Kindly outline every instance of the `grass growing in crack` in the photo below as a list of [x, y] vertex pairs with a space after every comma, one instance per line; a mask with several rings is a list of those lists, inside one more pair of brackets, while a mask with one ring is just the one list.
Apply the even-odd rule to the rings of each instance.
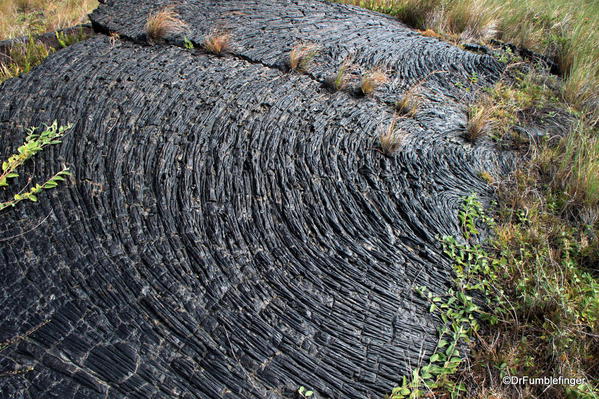
[[385, 155], [389, 156], [391, 155], [400, 149], [406, 134], [406, 133], [402, 131], [398, 131], [395, 129], [397, 118], [394, 118], [389, 125], [385, 130], [379, 137], [379, 143], [381, 152]]
[[149, 42], [156, 42], [162, 40], [166, 35], [182, 33], [186, 31], [188, 27], [187, 23], [180, 19], [173, 6], [167, 6], [152, 14], [148, 18], [145, 27], [146, 35]]
[[360, 88], [361, 92], [365, 95], [369, 95], [374, 93], [378, 88], [389, 81], [388, 77], [382, 70], [378, 69], [374, 69], [364, 74], [361, 81]]
[[[472, 138], [478, 138], [478, 129], [482, 125], [487, 121], [487, 129], [492, 139], [504, 146], [511, 148], [529, 144], [529, 137], [523, 137], [521, 131], [513, 127], [517, 126], [526, 125], [542, 119], [554, 118], [553, 112], [558, 108], [567, 113], [568, 106], [560, 103], [556, 91], [557, 79], [534, 69], [529, 70], [515, 70], [507, 77], [499, 81], [492, 87], [486, 90], [486, 95], [480, 96], [478, 101], [469, 109], [469, 124], [472, 119], [473, 134]], [[466, 134], [470, 140], [470, 131]]]
[[486, 183], [491, 185], [495, 183], [495, 178], [487, 171], [482, 171], [479, 173], [479, 177], [485, 181]]
[[[61, 138], [72, 126], [59, 126], [55, 120], [51, 125], [46, 125], [44, 129], [32, 128], [28, 130], [28, 134], [23, 145], [17, 148], [17, 153], [10, 156], [6, 161], [2, 162], [2, 171], [0, 174], [0, 187], [4, 188], [9, 186], [12, 179], [19, 177], [19, 168], [27, 161], [33, 157], [49, 145], [59, 144]], [[34, 202], [38, 200], [37, 195], [43, 191], [54, 188], [58, 185], [60, 181], [64, 181], [64, 177], [70, 174], [68, 168], [64, 168], [55, 174], [42, 184], [35, 184], [29, 188], [30, 178], [27, 185], [17, 193], [12, 196], [12, 199], [0, 202], [0, 211], [10, 207], [14, 207], [20, 202], [26, 200]]]
[[353, 68], [352, 62], [350, 59], [346, 59], [339, 67], [337, 71], [333, 76], [328, 79], [327, 83], [333, 90], [337, 91], [342, 90], [348, 86], [350, 78], [349, 74]]
[[0, 63], [0, 82], [10, 78], [18, 76], [23, 73], [27, 73], [34, 67], [40, 64], [53, 50], [49, 49], [47, 46], [30, 36], [26, 42], [14, 44], [9, 51], [9, 60], [8, 64]]
[[291, 51], [289, 55], [289, 67], [294, 71], [305, 72], [309, 70], [314, 59], [317, 56], [319, 49], [318, 45], [311, 43], [299, 43], [294, 46]]
[[216, 55], [221, 55], [222, 53], [230, 50], [231, 35], [227, 32], [215, 31], [205, 37], [202, 46], [206, 51]]

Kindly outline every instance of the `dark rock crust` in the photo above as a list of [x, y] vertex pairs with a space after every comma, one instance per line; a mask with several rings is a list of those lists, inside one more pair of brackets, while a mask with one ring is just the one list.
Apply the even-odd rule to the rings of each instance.
[[[120, 33], [120, 41], [101, 35], [58, 52], [28, 74], [0, 85], [0, 154], [4, 160], [23, 140], [26, 127], [54, 121], [75, 123], [60, 145], [51, 147], [27, 167], [24, 174], [47, 178], [63, 164], [71, 166], [73, 181], [43, 195], [39, 203], [26, 203], [0, 215], [0, 342], [17, 337], [45, 320], [50, 322], [0, 352], [0, 398], [282, 398], [304, 384], [327, 398], [379, 398], [434, 348], [437, 322], [411, 288], [423, 284], [439, 292], [450, 283], [450, 267], [437, 241], [441, 235], [459, 235], [457, 216], [462, 197], [477, 191], [484, 200], [491, 196], [478, 174], [484, 170], [497, 174], [507, 169], [504, 157], [484, 142], [473, 146], [464, 142], [465, 111], [475, 73], [480, 86], [490, 84], [500, 77], [501, 67], [492, 57], [466, 52], [432, 38], [423, 37], [393, 19], [355, 8], [320, 1], [178, 1], [177, 10], [190, 27], [186, 36], [198, 44], [214, 28], [227, 29], [233, 37], [231, 54], [219, 57], [178, 47], [183, 37], [168, 37], [165, 43], [148, 46], [142, 29], [149, 13], [167, 4], [163, 1], [141, 0], [104, 3], [91, 17], [96, 30]], [[361, 98], [346, 92], [331, 93], [322, 83], [351, 54], [360, 72], [382, 65], [393, 79], [374, 96]], [[393, 119], [393, 102], [417, 82], [424, 103], [415, 117], [399, 119], [396, 127], [407, 132], [402, 149], [392, 157], [377, 152], [378, 136]], [[319, 43], [321, 50], [309, 74], [285, 73], [288, 52], [298, 40]]]

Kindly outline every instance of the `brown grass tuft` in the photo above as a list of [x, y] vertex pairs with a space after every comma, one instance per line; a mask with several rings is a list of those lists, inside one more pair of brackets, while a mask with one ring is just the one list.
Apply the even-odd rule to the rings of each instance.
[[402, 115], [410, 117], [415, 115], [421, 103], [421, 99], [417, 96], [416, 96], [412, 90], [408, 90], [401, 98], [401, 99], [396, 102], [395, 106], [397, 111]]
[[163, 8], [149, 16], [145, 27], [148, 40], [154, 42], [163, 39], [166, 35], [180, 33], [184, 32], [188, 26], [185, 22], [180, 19], [174, 9], [172, 5]]
[[367, 95], [371, 94], [379, 87], [389, 81], [388, 76], [384, 72], [379, 69], [374, 69], [363, 75], [360, 88], [363, 94]]
[[492, 112], [492, 110], [490, 106], [483, 104], [478, 104], [469, 108], [468, 113], [468, 120], [466, 130], [466, 139], [473, 143], [475, 142], [487, 133], [490, 127], [490, 119]]
[[215, 31], [205, 37], [202, 45], [205, 50], [211, 53], [218, 55], [230, 50], [231, 46], [230, 47], [231, 35], [225, 32], [219, 31]]
[[289, 55], [289, 65], [292, 70], [302, 71], [306, 71], [309, 69], [311, 64], [318, 53], [319, 48], [316, 44], [310, 43], [299, 43], [294, 46]]
[[389, 156], [391, 155], [401, 148], [402, 143], [404, 138], [406, 134], [404, 131], [396, 131], [395, 127], [396, 125], [397, 119], [395, 116], [385, 131], [380, 135], [379, 139], [380, 149], [383, 154]]

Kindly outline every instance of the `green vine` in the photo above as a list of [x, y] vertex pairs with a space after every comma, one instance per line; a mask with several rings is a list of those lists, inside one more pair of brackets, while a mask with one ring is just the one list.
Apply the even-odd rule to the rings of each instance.
[[[38, 132], [39, 128], [32, 128], [28, 129], [28, 134], [23, 145], [17, 148], [17, 153], [10, 156], [6, 161], [2, 162], [2, 171], [0, 175], [0, 187], [8, 187], [12, 179], [19, 177], [18, 169], [28, 160], [50, 145], [62, 143], [60, 139], [73, 125], [59, 126], [55, 120], [51, 125], [46, 125], [42, 131]], [[65, 180], [65, 176], [70, 175], [68, 168], [64, 168], [55, 174], [42, 184], [36, 184], [29, 189], [24, 188], [18, 193], [13, 195], [12, 199], [0, 203], [0, 212], [6, 208], [16, 206], [20, 201], [27, 200], [34, 202], [38, 200], [37, 195], [43, 191], [54, 188], [61, 182]]]
[[449, 393], [452, 398], [457, 398], [466, 388], [449, 378], [457, 372], [463, 360], [459, 348], [470, 341], [475, 332], [479, 329], [478, 319], [486, 319], [492, 324], [497, 323], [497, 307], [492, 314], [485, 310], [491, 305], [498, 305], [502, 303], [502, 293], [496, 290], [493, 283], [497, 278], [495, 271], [505, 260], [491, 259], [480, 244], [470, 244], [469, 240], [477, 237], [480, 233], [477, 225], [494, 226], [493, 219], [485, 215], [484, 209], [475, 194], [465, 198], [459, 217], [466, 243], [461, 245], [454, 237], [448, 236], [442, 238], [444, 252], [452, 259], [455, 276], [454, 288], [450, 288], [445, 294], [439, 295], [422, 286], [414, 288], [416, 292], [430, 302], [429, 312], [437, 312], [443, 324], [438, 330], [438, 339], [436, 347], [426, 365], [414, 369], [410, 378], [404, 376], [400, 385], [392, 390], [389, 399], [420, 398], [430, 392], [441, 390]]

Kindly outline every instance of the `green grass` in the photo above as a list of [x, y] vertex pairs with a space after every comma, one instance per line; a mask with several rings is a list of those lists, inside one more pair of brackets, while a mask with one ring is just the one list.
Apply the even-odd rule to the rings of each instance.
[[[0, 63], [0, 83], [10, 78], [16, 77], [22, 74], [27, 73], [34, 67], [42, 63], [44, 59], [57, 50], [57, 49], [48, 46], [32, 35], [24, 42], [17, 42], [9, 49], [8, 56], [8, 62]], [[82, 40], [86, 40], [87, 36], [82, 29], [71, 33], [57, 32], [55, 34], [59, 47], [63, 48]]]

